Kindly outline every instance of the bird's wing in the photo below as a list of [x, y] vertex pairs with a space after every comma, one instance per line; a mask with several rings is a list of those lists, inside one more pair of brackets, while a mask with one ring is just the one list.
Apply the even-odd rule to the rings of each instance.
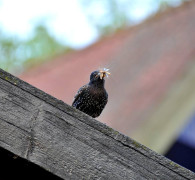
[[78, 90], [78, 91], [74, 97], [72, 105], [77, 101], [79, 97], [85, 90], [88, 86], [87, 84], [83, 86]]

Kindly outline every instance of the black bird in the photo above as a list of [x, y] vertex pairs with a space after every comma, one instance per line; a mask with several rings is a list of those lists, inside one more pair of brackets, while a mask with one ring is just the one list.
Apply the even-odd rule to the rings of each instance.
[[109, 70], [105, 68], [102, 70], [98, 70], [91, 73], [90, 78], [90, 82], [80, 88], [75, 96], [73, 101], [72, 106], [89, 115], [93, 117], [94, 118], [98, 117], [100, 115], [104, 108], [107, 103], [108, 99], [108, 95], [104, 87], [105, 81], [105, 79], [104, 78], [110, 74], [108, 71]]

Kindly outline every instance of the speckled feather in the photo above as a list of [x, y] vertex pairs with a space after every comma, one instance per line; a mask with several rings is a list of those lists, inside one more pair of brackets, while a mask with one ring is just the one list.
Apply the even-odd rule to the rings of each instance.
[[72, 106], [89, 115], [93, 117], [94, 118], [98, 117], [101, 113], [106, 105], [108, 101], [108, 95], [104, 87], [104, 78], [100, 79], [99, 71], [95, 71], [91, 74], [90, 78], [90, 82], [80, 88], [75, 96], [73, 101]]

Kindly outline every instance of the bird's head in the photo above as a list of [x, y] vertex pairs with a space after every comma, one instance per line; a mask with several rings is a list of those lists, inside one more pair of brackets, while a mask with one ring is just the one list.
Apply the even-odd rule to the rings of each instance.
[[104, 79], [106, 76], [107, 78], [109, 74], [110, 75], [109, 69], [103, 68], [105, 69], [102, 69], [92, 72], [90, 76], [90, 83], [92, 84], [96, 84], [96, 85], [100, 84], [104, 84], [105, 80]]

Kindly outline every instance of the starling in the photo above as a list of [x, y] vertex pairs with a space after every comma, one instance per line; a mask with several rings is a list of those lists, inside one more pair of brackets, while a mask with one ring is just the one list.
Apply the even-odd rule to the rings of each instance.
[[105, 81], [105, 79], [104, 78], [110, 74], [108, 71], [109, 69], [104, 68], [103, 70], [98, 70], [91, 73], [90, 78], [90, 82], [80, 88], [75, 96], [73, 101], [72, 106], [89, 115], [94, 118], [98, 117], [100, 115], [104, 108], [107, 103], [108, 99], [108, 95], [104, 87]]

